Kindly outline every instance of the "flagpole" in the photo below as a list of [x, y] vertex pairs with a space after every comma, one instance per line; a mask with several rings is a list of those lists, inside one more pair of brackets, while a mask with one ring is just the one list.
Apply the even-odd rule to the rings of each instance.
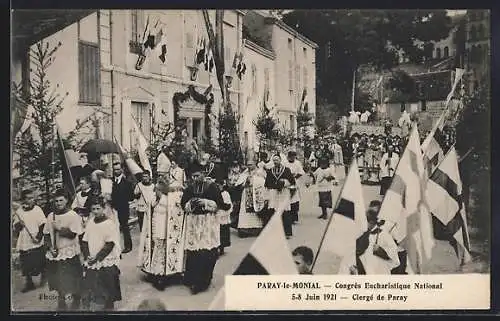
[[[393, 178], [399, 167], [401, 163], [401, 160], [405, 153], [408, 147], [408, 145], [409, 139], [413, 133], [413, 131], [411, 132], [409, 137], [408, 140], [408, 141], [404, 150], [402, 154], [398, 163], [398, 164], [394, 170]], [[387, 195], [387, 193], [392, 185], [392, 180], [388, 190], [385, 193], [382, 199], [381, 204], [383, 204]], [[391, 233], [396, 226], [397, 224], [397, 222], [396, 221], [389, 231], [389, 235]], [[415, 126], [413, 130], [416, 130], [416, 128]]]
[[351, 111], [354, 111], [355, 94], [356, 78], [356, 69], [354, 69], [353, 74], [353, 79], [352, 92], [351, 107]]
[[57, 133], [58, 140], [61, 145], [62, 149], [63, 156], [65, 161], [68, 172], [71, 185], [71, 186], [73, 189], [73, 191], [76, 191], [76, 188], [72, 175], [69, 165], [69, 163], [66, 156], [65, 149], [60, 133], [59, 127], [56, 122], [55, 125]]
[[[344, 182], [336, 200], [335, 206], [333, 207], [333, 211], [329, 218], [326, 228], [323, 234], [317, 251], [315, 256], [311, 267], [311, 271], [313, 271], [315, 265], [318, 257], [325, 238], [328, 231], [336, 209], [339, 203], [344, 189], [346, 184], [347, 178]], [[347, 177], [349, 177], [349, 173], [351, 172], [354, 161], [352, 161], [350, 167]]]

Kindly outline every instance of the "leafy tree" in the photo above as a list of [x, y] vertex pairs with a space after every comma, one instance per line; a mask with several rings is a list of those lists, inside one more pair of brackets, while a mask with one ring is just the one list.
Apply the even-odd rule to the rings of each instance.
[[389, 85], [393, 90], [394, 92], [393, 101], [404, 102], [408, 101], [415, 96], [416, 92], [416, 84], [413, 78], [403, 70], [397, 70], [392, 73], [392, 77], [389, 80]]
[[[225, 79], [225, 72], [226, 68], [225, 64], [224, 37], [224, 10], [215, 10], [215, 29], [210, 20], [210, 16], [208, 10], [202, 10], [204, 18], [205, 25], [207, 29], [209, 38], [209, 44], [214, 55], [216, 74], [219, 86], [221, 90], [222, 98], [222, 103], [219, 114], [219, 155], [223, 163], [231, 163], [234, 161], [242, 162], [243, 157], [240, 145], [240, 141], [237, 128], [237, 117], [232, 107], [229, 90], [230, 84]], [[206, 141], [207, 150], [213, 150], [212, 142]]]
[[16, 94], [22, 96], [25, 103], [33, 108], [31, 127], [14, 140], [14, 151], [18, 156], [20, 161], [15, 165], [19, 170], [23, 180], [23, 184], [41, 191], [48, 197], [54, 188], [61, 169], [59, 157], [57, 136], [55, 134], [55, 117], [63, 109], [62, 105], [68, 93], [62, 96], [57, 91], [58, 85], [53, 86], [48, 78], [47, 71], [53, 63], [56, 57], [56, 53], [62, 44], [60, 42], [54, 46], [45, 41], [40, 41], [30, 49], [29, 55], [31, 64], [29, 90], [23, 90], [21, 84], [12, 84]]
[[311, 10], [293, 10], [289, 12], [283, 13], [283, 21], [318, 44], [317, 61], [318, 66], [317, 91], [318, 98], [324, 98], [329, 103], [337, 104], [341, 112], [345, 112], [350, 107], [353, 73], [359, 66], [370, 65], [378, 69], [388, 69], [397, 64], [400, 51], [411, 62], [419, 63], [425, 55], [425, 46], [418, 46], [419, 42], [426, 43], [446, 38], [451, 28], [451, 20], [444, 10]]
[[316, 113], [315, 122], [318, 134], [318, 135], [322, 136], [335, 131], [335, 126], [337, 118], [339, 114], [339, 109], [336, 105], [332, 104], [318, 104], [316, 107]]
[[275, 143], [279, 136], [279, 130], [277, 127], [277, 123], [275, 119], [269, 114], [269, 110], [263, 107], [257, 117], [253, 122], [256, 129], [257, 134], [259, 141], [259, 149], [262, 151], [269, 147]]
[[237, 131], [238, 118], [230, 103], [223, 110], [219, 112], [218, 122], [219, 136], [218, 148], [220, 160], [227, 168], [236, 162], [241, 164], [243, 160], [243, 156]]
[[298, 133], [297, 138], [298, 138], [298, 142], [302, 150], [304, 158], [308, 158], [311, 152], [312, 137], [310, 137], [309, 131], [313, 125], [313, 114], [300, 110], [297, 114], [297, 129]]
[[482, 233], [489, 233], [490, 227], [490, 198], [491, 188], [489, 183], [491, 173], [490, 152], [490, 113], [491, 109], [490, 100], [490, 77], [485, 77], [482, 82], [482, 86], [470, 94], [466, 94], [463, 100], [463, 108], [458, 117], [458, 122], [456, 128], [456, 149], [463, 159], [460, 163], [461, 175], [464, 185], [465, 201], [469, 201], [469, 191], [472, 202], [469, 208], [469, 213], [472, 224], [478, 227]]
[[[173, 143], [173, 139], [175, 132], [175, 127], [172, 123], [168, 123], [164, 124], [156, 123], [153, 119], [153, 125], [151, 129], [151, 139], [148, 147], [146, 151], [149, 159], [149, 162], [152, 168], [153, 173], [156, 173], [157, 164], [156, 161], [161, 151], [163, 144]], [[137, 156], [137, 160], [139, 160], [138, 155]], [[140, 164], [140, 162], [137, 163]]]

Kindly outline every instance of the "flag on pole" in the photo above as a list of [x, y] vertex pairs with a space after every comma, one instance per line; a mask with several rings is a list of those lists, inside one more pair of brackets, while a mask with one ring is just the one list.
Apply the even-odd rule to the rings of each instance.
[[445, 235], [440, 235], [439, 239], [447, 239], [453, 247], [462, 265], [471, 261], [469, 236], [467, 226], [467, 222], [464, 203], [462, 196], [462, 184], [459, 171], [458, 162], [458, 156], [454, 147], [452, 147], [438, 167], [433, 173], [428, 181], [426, 193], [434, 224], [438, 226], [438, 231], [442, 231]]
[[23, 122], [16, 136], [18, 135], [22, 135], [27, 130], [30, 128], [33, 121], [33, 116], [35, 112], [35, 111], [32, 105], [28, 103], [27, 107]]
[[147, 149], [149, 145], [147, 141], [137, 123], [135, 119], [131, 115], [132, 131], [134, 132], [135, 140], [135, 147], [138, 152], [139, 157], [141, 165], [142, 165], [143, 169], [147, 170], [151, 173], [152, 173], [151, 168], [147, 154]]
[[[76, 193], [76, 187], [73, 175], [71, 168], [79, 165], [77, 162], [78, 157], [72, 148], [67, 148], [65, 147], [61, 136], [61, 132], [59, 126], [56, 121], [55, 125], [55, 129], [57, 136], [57, 142], [59, 153], [61, 165], [63, 182], [64, 187], [69, 194], [69, 205], [73, 202], [74, 197]], [[72, 153], [74, 154], [72, 158]], [[70, 162], [73, 161], [73, 164]]]
[[419, 141], [418, 129], [415, 123], [406, 148], [396, 169], [392, 183], [384, 198], [380, 211], [379, 218], [385, 220], [388, 227], [397, 243], [405, 249], [408, 253], [409, 266], [414, 273], [421, 274], [423, 271], [423, 264], [431, 258], [434, 241], [430, 211], [427, 202], [425, 195], [425, 185], [426, 179]]
[[206, 57], [206, 41], [200, 36], [198, 36], [197, 46], [196, 51], [196, 56], [195, 60], [196, 65], [199, 65], [205, 63]]
[[424, 164], [428, 176], [430, 176], [437, 167], [439, 163], [443, 160], [446, 149], [443, 130], [447, 117], [448, 118], [450, 111], [448, 106], [453, 96], [457, 86], [463, 76], [465, 70], [463, 69], [457, 68], [455, 74], [455, 80], [450, 92], [447, 97], [445, 104], [445, 108], [440, 117], [424, 141], [421, 146], [424, 156]]
[[[359, 171], [357, 164], [354, 160], [351, 164], [348, 174], [343, 186], [332, 215], [326, 228], [324, 236], [317, 253], [316, 260], [313, 265], [314, 270], [318, 266], [331, 266], [337, 262], [341, 261], [338, 274], [349, 274], [349, 267], [356, 265], [356, 240], [367, 230], [366, 211]], [[324, 270], [317, 273], [326, 274], [334, 274], [332, 270], [328, 271]]]
[[135, 175], [143, 172], [143, 171], [137, 163], [130, 157], [128, 153], [120, 143], [116, 137], [114, 137], [116, 143], [120, 151], [120, 156], [122, 160], [126, 165], [132, 175]]
[[304, 87], [303, 91], [300, 104], [299, 110], [301, 111], [305, 111], [305, 107], [307, 103], [307, 89], [305, 88]]
[[422, 144], [421, 147], [423, 154], [424, 166], [428, 177], [437, 167], [442, 160], [446, 149], [445, 139], [443, 133], [445, 123], [446, 115], [446, 110], [443, 112]]
[[381, 84], [383, 80], [383, 75], [381, 76], [380, 77], [376, 85], [376, 87], [379, 87]]
[[244, 55], [242, 51], [239, 54], [238, 65], [237, 63], [236, 73], [239, 79], [241, 80], [243, 76], [246, 72], [246, 65], [244, 61]]
[[208, 49], [206, 67], [207, 65], [206, 70], [210, 73], [214, 72], [215, 62], [212, 49], [210, 46]]
[[13, 92], [11, 94], [11, 132], [12, 138], [16, 137], [16, 136], [20, 129], [23, 123], [26, 116], [27, 110], [27, 104], [20, 96]]
[[[286, 204], [284, 203], [277, 209], [268, 223], [251, 246], [250, 250], [242, 260], [232, 275], [291, 275], [298, 274], [297, 268], [295, 264], [285, 236], [283, 225], [282, 215]], [[210, 305], [209, 310], [224, 310], [224, 287], [219, 290], [215, 298]]]
[[465, 71], [465, 70], [460, 68], [456, 68], [455, 75], [454, 84], [453, 82], [452, 88], [446, 99], [445, 108], [448, 108], [448, 105], [452, 98], [456, 89], [458, 84], [462, 78]]

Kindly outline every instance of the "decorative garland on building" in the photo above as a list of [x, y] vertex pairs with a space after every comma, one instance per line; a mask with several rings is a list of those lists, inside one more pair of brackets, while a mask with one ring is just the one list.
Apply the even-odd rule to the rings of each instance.
[[176, 131], [181, 132], [183, 128], [181, 128], [179, 122], [179, 118], [180, 104], [186, 101], [190, 98], [193, 98], [196, 102], [204, 105], [205, 107], [204, 114], [205, 112], [205, 133], [206, 137], [210, 138], [211, 134], [210, 117], [212, 106], [214, 102], [214, 97], [212, 92], [207, 95], [202, 94], [196, 91], [195, 87], [193, 85], [189, 85], [187, 91], [183, 93], [182, 92], [178, 92], [173, 95], [174, 117], [174, 124], [176, 127]]

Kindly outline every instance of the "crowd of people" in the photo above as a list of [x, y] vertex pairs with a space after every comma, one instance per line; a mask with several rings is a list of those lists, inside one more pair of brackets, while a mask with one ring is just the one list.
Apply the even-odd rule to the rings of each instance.
[[[136, 175], [126, 175], [124, 164], [118, 161], [111, 163], [112, 177], [107, 177], [104, 171], [87, 166], [80, 172], [78, 191], [74, 197], [70, 197], [65, 189], [59, 189], [52, 196], [51, 210], [47, 215], [35, 202], [35, 192], [28, 189], [23, 190], [21, 197], [22, 206], [14, 213], [14, 224], [23, 275], [27, 278], [23, 292], [34, 290], [33, 276], [41, 275], [41, 285], [48, 281], [50, 290], [58, 291], [58, 310], [88, 309], [91, 304], [97, 304], [108, 310], [113, 310], [115, 302], [121, 300], [119, 260], [132, 251], [133, 245], [129, 222], [131, 210], [136, 212], [140, 231], [137, 265], [154, 287], [161, 290], [173, 282], [183, 282], [194, 295], [209, 289], [217, 261], [223, 258], [226, 249], [231, 246], [231, 229], [236, 229], [239, 237], [257, 236], [281, 205], [286, 204], [282, 213], [284, 231], [287, 239], [293, 237], [294, 225], [298, 223], [302, 189], [316, 184], [321, 214], [318, 219], [327, 219], [332, 207], [332, 188], [344, 180], [348, 163], [354, 158], [363, 170], [361, 175], [368, 179], [372, 172], [380, 172], [381, 194], [387, 189], [402, 151], [403, 140], [396, 137], [354, 136], [342, 142], [334, 137], [319, 140], [312, 153], [302, 162], [297, 159], [297, 151], [278, 145], [272, 152], [260, 152], [256, 161], [250, 160], [245, 164], [232, 164], [226, 167], [216, 156], [203, 153], [184, 168], [180, 167], [173, 154], [166, 145], [158, 157], [155, 174], [145, 170]], [[292, 251], [299, 273], [311, 274], [310, 268], [314, 255], [310, 248], [300, 247]], [[71, 296], [71, 306], [67, 305], [67, 296]]]

